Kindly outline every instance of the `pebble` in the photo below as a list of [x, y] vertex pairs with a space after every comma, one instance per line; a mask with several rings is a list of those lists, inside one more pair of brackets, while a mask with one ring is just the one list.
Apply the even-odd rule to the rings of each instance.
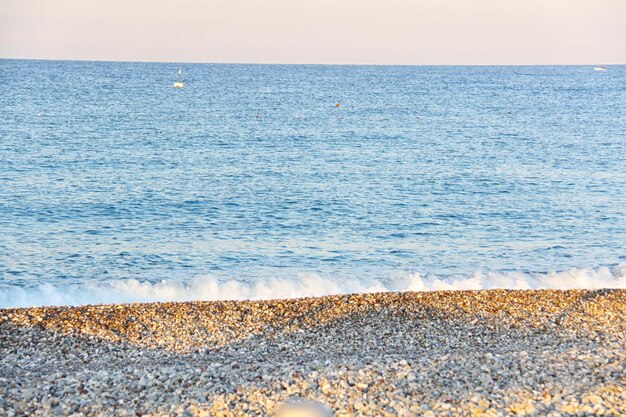
[[626, 415], [626, 290], [518, 291], [490, 290], [361, 294], [292, 300], [159, 303], [0, 310], [0, 415], [149, 416], [280, 416], [281, 404], [296, 399], [313, 401], [333, 416], [387, 416]]

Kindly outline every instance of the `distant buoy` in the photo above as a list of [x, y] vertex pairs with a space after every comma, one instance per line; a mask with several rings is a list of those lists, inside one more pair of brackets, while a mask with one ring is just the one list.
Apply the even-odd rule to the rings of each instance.
[[184, 84], [182, 80], [182, 68], [179, 68], [178, 73], [178, 81], [176, 81], [173, 85], [175, 88], [180, 89], [184, 88]]
[[336, 102], [335, 107], [340, 107], [340, 105], [341, 104], [337, 103]]

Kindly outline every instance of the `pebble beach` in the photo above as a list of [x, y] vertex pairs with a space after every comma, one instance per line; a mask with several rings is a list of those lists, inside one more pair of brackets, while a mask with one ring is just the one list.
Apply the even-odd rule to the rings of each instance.
[[326, 404], [336, 416], [501, 416], [513, 415], [572, 416], [590, 415], [626, 416], [626, 290], [489, 290], [360, 294], [286, 300], [159, 303], [33, 308], [0, 310], [0, 416], [272, 416], [279, 405], [288, 399], [305, 398]]

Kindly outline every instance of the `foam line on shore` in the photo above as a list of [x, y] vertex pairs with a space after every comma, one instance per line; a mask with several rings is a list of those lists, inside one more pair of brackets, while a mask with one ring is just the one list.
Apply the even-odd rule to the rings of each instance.
[[209, 276], [201, 276], [185, 282], [164, 280], [156, 283], [142, 282], [132, 279], [106, 282], [90, 281], [74, 285], [57, 285], [45, 284], [34, 287], [26, 287], [11, 285], [0, 287], [0, 308], [31, 307], [38, 306], [171, 301], [269, 299], [310, 297], [339, 294], [398, 291], [480, 290], [485, 289], [573, 289], [626, 288], [626, 262], [612, 267], [580, 268], [548, 273], [529, 273], [515, 272], [499, 273], [491, 272], [487, 273], [477, 272], [470, 276], [451, 276], [447, 277], [424, 275], [417, 273], [397, 273], [384, 279], [360, 279], [356, 277], [335, 279], [314, 274], [302, 274], [292, 279], [272, 278], [249, 283], [232, 280], [222, 280]]

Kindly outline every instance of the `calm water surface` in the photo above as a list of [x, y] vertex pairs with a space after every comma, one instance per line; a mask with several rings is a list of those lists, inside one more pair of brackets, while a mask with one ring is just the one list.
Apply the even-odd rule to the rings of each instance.
[[184, 90], [173, 89], [178, 64], [78, 62], [0, 60], [0, 305], [47, 303], [27, 298], [31, 289], [61, 292], [96, 283], [110, 284], [124, 281], [185, 283], [203, 276], [250, 286], [273, 278], [295, 283], [308, 273], [339, 283], [343, 280], [388, 280], [393, 274], [414, 272], [441, 277], [487, 272], [534, 273], [617, 265], [626, 261], [626, 66], [613, 66], [603, 73], [586, 66], [480, 67], [183, 65]]

